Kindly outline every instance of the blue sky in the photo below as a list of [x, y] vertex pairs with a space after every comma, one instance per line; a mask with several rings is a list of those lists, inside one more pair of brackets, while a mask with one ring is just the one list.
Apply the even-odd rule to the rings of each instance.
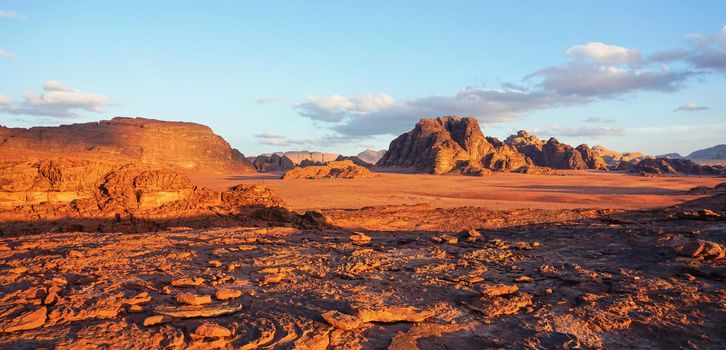
[[354, 154], [366, 148], [385, 149], [393, 136], [410, 129], [419, 118], [453, 114], [477, 116], [486, 134], [503, 138], [521, 128], [574, 144], [601, 144], [620, 151], [641, 151], [649, 153], [686, 152], [726, 142], [726, 2], [720, 1], [455, 1], [377, 1], [355, 2], [325, 1], [60, 1], [0, 0], [0, 124], [11, 126], [54, 125], [105, 119], [121, 115], [205, 123], [247, 155], [283, 150], [319, 150]]

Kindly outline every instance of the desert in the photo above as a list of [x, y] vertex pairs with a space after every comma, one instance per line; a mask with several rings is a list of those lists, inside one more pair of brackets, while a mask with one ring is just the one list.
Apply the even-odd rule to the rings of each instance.
[[52, 2], [0, 2], [0, 269], [0, 349], [298, 349], [302, 350], [583, 349], [726, 349], [726, 99], [726, 32], [724, 3], [586, 2], [390, 2], [168, 2], [59, 0]]

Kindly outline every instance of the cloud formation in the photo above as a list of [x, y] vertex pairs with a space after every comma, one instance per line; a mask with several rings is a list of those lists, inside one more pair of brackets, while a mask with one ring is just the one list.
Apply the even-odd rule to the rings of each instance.
[[22, 102], [8, 104], [0, 110], [4, 113], [19, 115], [28, 115], [58, 118], [76, 118], [80, 117], [79, 111], [84, 111], [94, 113], [104, 113], [107, 107], [110, 103], [107, 97], [101, 94], [86, 92], [68, 87], [59, 82], [50, 80], [45, 83], [43, 87], [43, 93], [39, 94], [31, 91], [26, 93]]
[[0, 94], [0, 106], [8, 106], [14, 104], [14, 101], [8, 97], [2, 94]]
[[675, 112], [684, 111], [690, 112], [693, 111], [697, 111], [708, 110], [708, 107], [704, 106], [701, 106], [694, 103], [685, 103], [674, 110]]
[[15, 53], [0, 49], [0, 58], [4, 58], [13, 59], [13, 60], [17, 59], [17, 55]]
[[594, 116], [584, 119], [583, 122], [588, 123], [614, 123], [615, 121], [614, 119], [610, 118], [606, 119]]
[[[720, 34], [708, 36], [692, 36], [690, 40], [698, 44], [691, 48], [662, 51], [646, 57], [637, 49], [596, 42], [574, 45], [564, 52], [571, 59], [562, 65], [546, 67], [525, 76], [521, 84], [506, 82], [498, 88], [481, 88], [467, 87], [452, 95], [436, 95], [404, 100], [397, 100], [384, 93], [351, 97], [335, 94], [327, 96], [308, 96], [305, 101], [293, 106], [301, 116], [321, 122], [340, 135], [361, 137], [388, 134], [397, 134], [409, 129], [419, 118], [449, 115], [473, 116], [483, 123], [507, 122], [519, 119], [533, 111], [557, 107], [581, 105], [604, 100], [619, 98], [643, 91], [672, 92], [680, 90], [691, 77], [721, 70], [726, 71], [726, 26]], [[622, 128], [558, 128], [558, 132], [564, 136], [587, 135], [611, 135], [622, 133]], [[599, 120], [590, 118], [587, 123], [607, 123], [613, 120]], [[674, 62], [682, 63], [673, 68], [665, 63]]]
[[621, 63], [626, 64], [636, 64], [642, 62], [642, 57], [639, 50], [622, 47], [621, 46], [605, 44], [601, 42], [590, 42], [586, 44], [576, 45], [569, 48], [565, 53], [570, 56], [590, 59], [601, 64], [617, 64]]
[[358, 97], [350, 98], [336, 94], [328, 96], [310, 96], [306, 97], [306, 102], [300, 103], [293, 107], [298, 110], [300, 114], [311, 119], [330, 122], [341, 122], [347, 115], [354, 114], [367, 113], [391, 107], [395, 104], [394, 99], [390, 96], [383, 93], [364, 95]]
[[23, 18], [23, 16], [14, 11], [6, 10], [0, 10], [0, 18], [10, 18], [19, 19]]
[[588, 137], [595, 138], [607, 136], [619, 136], [624, 134], [624, 128], [596, 127], [588, 127], [584, 126], [578, 127], [562, 127], [554, 124], [548, 125], [548, 130], [543, 131], [543, 134], [555, 136], [576, 137]]

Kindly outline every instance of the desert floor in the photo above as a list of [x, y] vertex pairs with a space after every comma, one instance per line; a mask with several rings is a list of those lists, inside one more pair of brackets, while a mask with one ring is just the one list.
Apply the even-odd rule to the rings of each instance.
[[417, 174], [376, 173], [376, 178], [336, 180], [280, 180], [280, 174], [235, 175], [231, 174], [189, 174], [194, 183], [217, 190], [221, 190], [240, 183], [265, 185], [273, 189], [294, 209], [313, 209], [358, 208], [369, 206], [427, 203], [434, 207], [448, 208], [466, 206], [473, 206], [494, 209], [519, 209], [526, 208], [559, 209], [591, 208], [636, 209], [669, 206], [699, 197], [686, 192], [691, 188], [702, 185], [711, 186], [724, 182], [724, 178], [696, 177], [648, 177], [619, 173], [592, 171], [563, 171], [563, 176], [502, 173], [486, 177], [444, 176]]

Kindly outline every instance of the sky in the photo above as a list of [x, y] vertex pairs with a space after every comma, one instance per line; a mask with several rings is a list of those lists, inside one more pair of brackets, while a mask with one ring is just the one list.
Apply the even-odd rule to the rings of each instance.
[[504, 138], [521, 129], [572, 144], [598, 144], [620, 151], [638, 151], [652, 154], [683, 153], [726, 142], [726, 1], [393, 1], [126, 1], [0, 0], [0, 125], [15, 127], [69, 124], [129, 116], [205, 123], [246, 155], [289, 150], [311, 150], [355, 154], [365, 149], [386, 149], [394, 137], [413, 128], [419, 118], [452, 115], [477, 117], [486, 136]]

